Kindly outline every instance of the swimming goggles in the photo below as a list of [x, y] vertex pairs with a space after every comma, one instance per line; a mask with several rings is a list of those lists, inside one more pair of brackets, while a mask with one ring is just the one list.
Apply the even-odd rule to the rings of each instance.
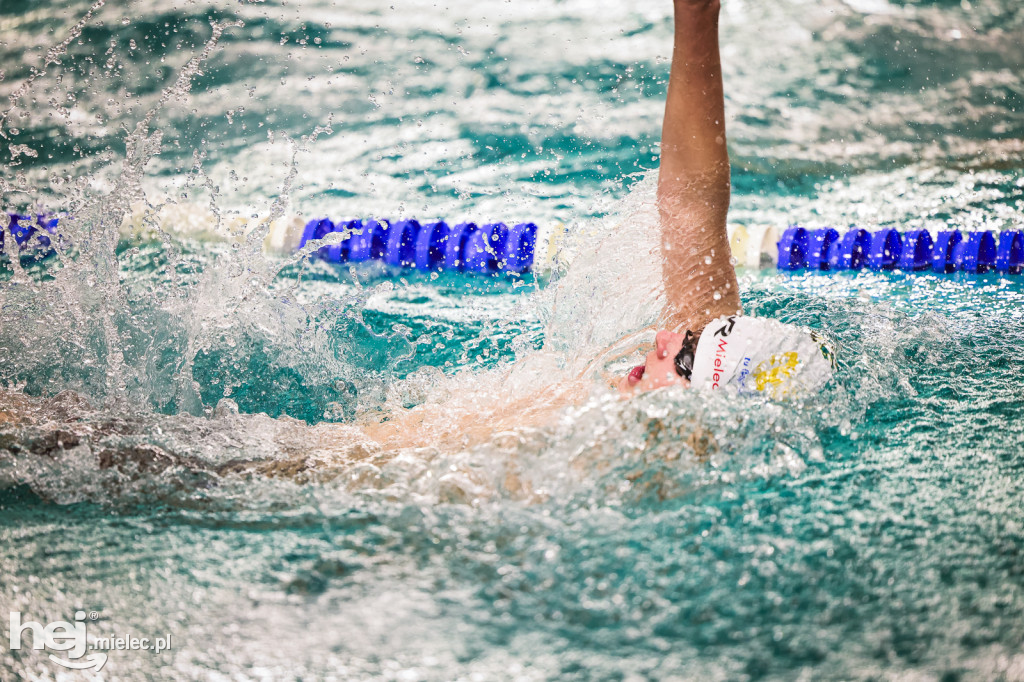
[[697, 338], [692, 331], [687, 330], [680, 350], [674, 358], [674, 367], [677, 374], [688, 381], [691, 380], [692, 371], [694, 363], [697, 342]]

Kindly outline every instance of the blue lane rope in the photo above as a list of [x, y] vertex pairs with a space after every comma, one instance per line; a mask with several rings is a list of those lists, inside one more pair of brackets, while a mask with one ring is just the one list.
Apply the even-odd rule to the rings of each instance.
[[913, 230], [904, 233], [900, 256], [897, 267], [905, 271], [914, 271], [926, 269], [930, 266], [934, 243], [930, 233], [926, 230]]
[[336, 231], [345, 235], [338, 244], [322, 247], [315, 254], [328, 262], [360, 262], [372, 259], [380, 260], [392, 266], [414, 268], [421, 270], [443, 270], [490, 274], [502, 272], [521, 274], [532, 269], [538, 229], [535, 223], [520, 223], [511, 228], [500, 222], [478, 225], [472, 222], [465, 222], [450, 226], [444, 221], [421, 223], [416, 220], [351, 220], [335, 223], [326, 217], [309, 221], [306, 225], [298, 249], [311, 241], [321, 239]]
[[908, 272], [930, 269], [938, 273], [966, 272], [977, 273], [992, 271], [1007, 274], [1020, 274], [1024, 268], [1024, 231], [1006, 230], [997, 234], [989, 231], [975, 231], [964, 234], [957, 230], [939, 231], [935, 238], [926, 230], [910, 230], [902, 233], [894, 229], [884, 229], [872, 233], [862, 229], [851, 229], [841, 236], [832, 228], [811, 230], [793, 225], [784, 231], [777, 245], [777, 268], [788, 272], [795, 270], [831, 271], [868, 269], [873, 271], [900, 270]]
[[[51, 237], [57, 238], [56, 229], [59, 220], [51, 214], [23, 215], [15, 213], [7, 213], [10, 220], [8, 229], [18, 249], [22, 251], [35, 247], [40, 250], [48, 251], [52, 246]], [[0, 253], [4, 252], [4, 241], [6, 237], [7, 230], [0, 230]]]
[[[483, 274], [509, 273], [522, 274], [532, 270], [538, 235], [538, 226], [531, 222], [515, 224], [512, 228], [501, 222], [478, 225], [472, 222], [463, 222], [450, 226], [444, 221], [420, 223], [416, 220], [346, 220], [335, 223], [328, 218], [317, 218], [306, 223], [298, 246], [299, 250], [310, 241], [322, 239], [335, 232], [345, 235], [337, 244], [321, 247], [314, 255], [329, 262], [361, 262], [375, 259], [395, 267], [415, 268], [423, 271], [438, 270], [459, 271]], [[11, 213], [9, 229], [19, 252], [48, 253], [52, 247], [50, 238], [55, 237], [58, 219], [49, 215], [28, 216]], [[0, 254], [3, 250], [4, 232], [0, 230]]]
[[[539, 230], [535, 222], [520, 223], [510, 227], [501, 222], [482, 224], [463, 222], [451, 226], [444, 220], [422, 223], [417, 220], [344, 220], [336, 223], [325, 217], [306, 222], [297, 248], [336, 232], [344, 235], [338, 243], [321, 247], [313, 255], [333, 263], [379, 260], [391, 266], [430, 271], [445, 270], [484, 274], [529, 272], [533, 268]], [[785, 230], [777, 243], [777, 268], [784, 271], [899, 270], [906, 272], [916, 271], [1021, 274], [1024, 270], [1024, 230], [961, 232], [957, 230], [941, 230], [933, 237], [927, 230], [917, 229], [903, 232], [890, 228], [873, 232], [854, 228], [842, 234], [832, 228], [810, 229], [794, 226]], [[9, 234], [14, 243], [6, 245], [11, 250], [44, 254], [52, 250], [59, 219], [52, 214], [23, 215], [9, 212]], [[0, 231], [0, 254], [4, 251], [7, 231]]]
[[806, 267], [815, 270], [820, 270], [829, 265], [829, 252], [833, 245], [840, 239], [840, 234], [835, 230], [830, 228], [808, 231], [808, 248], [806, 254]]

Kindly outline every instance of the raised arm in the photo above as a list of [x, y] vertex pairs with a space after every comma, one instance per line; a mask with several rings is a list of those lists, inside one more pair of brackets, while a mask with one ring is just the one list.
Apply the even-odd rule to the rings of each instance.
[[730, 175], [725, 131], [723, 90], [718, 39], [719, 0], [675, 0], [675, 39], [662, 136], [658, 189], [658, 200], [662, 234], [663, 276], [667, 299], [662, 321], [667, 329], [700, 331], [710, 320], [740, 311], [740, 299], [726, 231], [726, 220], [730, 196]]

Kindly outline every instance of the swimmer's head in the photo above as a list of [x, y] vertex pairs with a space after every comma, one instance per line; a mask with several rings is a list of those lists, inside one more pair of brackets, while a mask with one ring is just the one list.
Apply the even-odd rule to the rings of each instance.
[[653, 349], [646, 355], [644, 364], [635, 367], [617, 382], [618, 390], [624, 394], [631, 394], [638, 391], [645, 391], [672, 385], [689, 386], [698, 337], [689, 331], [682, 333], [666, 330], [657, 332]]
[[646, 356], [644, 364], [636, 367], [617, 382], [620, 392], [627, 394], [673, 385], [692, 386], [704, 389], [729, 389], [744, 394], [760, 394], [767, 397], [780, 398], [809, 394], [821, 388], [830, 380], [835, 369], [835, 353], [831, 344], [814, 332], [797, 326], [768, 319], [731, 315], [715, 319], [703, 329], [699, 338], [689, 332], [680, 333], [664, 330], [657, 333], [654, 348]]

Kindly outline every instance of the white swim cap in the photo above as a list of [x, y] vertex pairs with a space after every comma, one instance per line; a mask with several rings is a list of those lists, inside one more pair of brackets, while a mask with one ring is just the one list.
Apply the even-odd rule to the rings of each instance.
[[780, 398], [810, 393], [822, 387], [832, 376], [834, 368], [834, 352], [822, 337], [806, 329], [769, 319], [732, 315], [719, 318], [706, 326], [697, 345], [691, 377], [691, 386], [715, 389], [733, 387], [741, 394], [761, 394], [774, 398]]

